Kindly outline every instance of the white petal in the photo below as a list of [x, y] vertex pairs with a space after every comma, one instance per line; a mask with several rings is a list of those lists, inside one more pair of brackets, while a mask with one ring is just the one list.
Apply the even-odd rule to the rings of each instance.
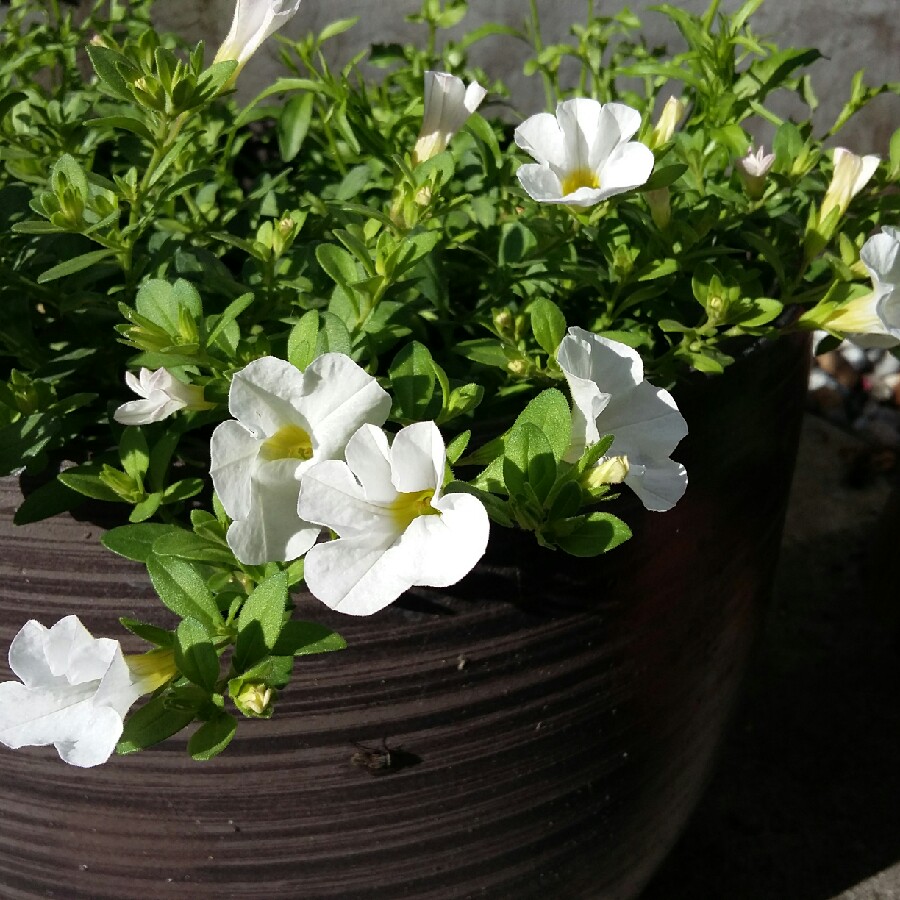
[[391, 480], [390, 449], [386, 435], [381, 429], [371, 425], [364, 425], [350, 438], [345, 451], [345, 459], [351, 470], [362, 486], [363, 495], [368, 501], [378, 503], [390, 503], [397, 497], [397, 491]]
[[669, 459], [660, 459], [644, 466], [632, 467], [625, 479], [625, 483], [635, 492], [646, 509], [660, 512], [670, 510], [684, 494], [688, 482], [686, 470], [681, 464]]
[[627, 392], [613, 396], [597, 422], [597, 429], [602, 434], [613, 434], [615, 439], [609, 451], [610, 455], [627, 455], [630, 466], [641, 465], [648, 461], [668, 456], [688, 431], [687, 423], [679, 411], [672, 396], [665, 390], [656, 388], [648, 382], [643, 382]]
[[879, 234], [874, 235], [867, 240], [860, 251], [860, 257], [874, 281], [881, 284], [900, 285], [900, 240], [895, 229], [885, 227]]
[[161, 421], [184, 407], [184, 403], [173, 399], [161, 392], [155, 392], [146, 399], [129, 401], [119, 406], [114, 413], [114, 420], [121, 424], [131, 426], [137, 426]]
[[313, 360], [303, 374], [304, 390], [296, 405], [308, 425], [309, 434], [314, 438], [315, 459], [334, 458], [342, 453], [350, 437], [364, 424], [382, 425], [390, 411], [391, 397], [378, 385], [377, 381], [347, 356], [339, 353], [327, 353]]
[[635, 134], [640, 127], [641, 123], [641, 115], [637, 110], [621, 103], [615, 102], [611, 102], [604, 105], [604, 111], [615, 118], [621, 141], [629, 141], [631, 137]]
[[548, 164], [562, 170], [566, 165], [566, 156], [565, 141], [556, 117], [548, 113], [539, 113], [527, 119], [518, 126], [514, 133], [515, 143], [538, 162]]
[[592, 149], [600, 143], [600, 159], [604, 159], [619, 140], [618, 130], [614, 119], [611, 116], [613, 132], [602, 130], [600, 126], [603, 114], [603, 107], [598, 101], [585, 98], [578, 98], [558, 103], [556, 117], [564, 137], [565, 155], [565, 168], [567, 172], [588, 169], [592, 171], [596, 170], [596, 164], [592, 165]]
[[132, 372], [126, 370], [125, 377], [126, 385], [135, 393], [142, 397], [147, 397], [147, 392], [144, 388], [144, 384], [145, 378], [149, 376], [149, 371], [145, 368], [140, 368], [140, 378], [136, 377]]
[[253, 361], [233, 376], [229, 394], [229, 409], [232, 415], [258, 438], [264, 439], [270, 437], [284, 425], [294, 424], [309, 432], [309, 425], [298, 412], [299, 405], [305, 392], [303, 373], [288, 362], [274, 357], [264, 357]]
[[310, 592], [329, 607], [349, 615], [370, 615], [391, 603], [410, 587], [411, 583], [400, 574], [392, 560], [390, 544], [371, 535], [367, 535], [317, 544], [311, 549], [305, 559], [304, 576]]
[[608, 197], [645, 184], [649, 178], [654, 165], [654, 156], [649, 148], [638, 142], [631, 142], [626, 144], [620, 144], [613, 152], [600, 170], [600, 190], [603, 199]]
[[235, 520], [244, 518], [249, 514], [251, 503], [251, 479], [255, 470], [260, 443], [247, 429], [237, 422], [227, 421], [217, 426], [212, 435], [210, 449], [210, 473], [214, 488], [229, 516]]
[[402, 493], [410, 493], [426, 490], [439, 491], [443, 481], [446, 454], [443, 440], [435, 423], [430, 421], [415, 423], [405, 427], [395, 436], [391, 449], [391, 461], [392, 481], [397, 490]]
[[298, 558], [312, 546], [320, 531], [319, 527], [300, 518], [297, 512], [300, 484], [294, 476], [297, 465], [293, 460], [278, 460], [258, 467], [251, 482], [251, 500], [249, 514], [232, 523], [227, 533], [227, 541], [238, 560], [244, 564], [255, 565], [273, 561], [288, 561]]
[[526, 164], [519, 167], [516, 173], [518, 180], [525, 191], [534, 201], [543, 202], [558, 203], [562, 201], [562, 188], [560, 180], [547, 165], [533, 164]]
[[579, 327], [575, 326], [569, 328], [566, 336], [560, 344], [557, 354], [557, 361], [564, 372], [592, 380], [605, 392], [613, 394], [621, 393], [632, 388], [643, 380], [643, 365], [640, 355], [632, 348], [622, 343], [602, 337]]
[[[900, 339], [900, 286], [883, 293], [876, 305], [876, 312], [883, 327], [896, 342]], [[893, 344], [887, 344], [883, 346], [893, 346]]]
[[[377, 534], [381, 535], [380, 542], [392, 543], [400, 533], [389, 509], [368, 500], [361, 486], [346, 463], [339, 461], [325, 461], [305, 470], [299, 499], [298, 510], [300, 517], [327, 527], [343, 537], [363, 536]], [[397, 494], [388, 481], [392, 499]]]
[[488, 543], [490, 523], [487, 513], [482, 503], [475, 496], [459, 493], [443, 496], [432, 505], [440, 511], [440, 515], [423, 515], [413, 520], [392, 552], [396, 555], [392, 563], [400, 569], [400, 575], [412, 585], [443, 587], [455, 584], [467, 575], [484, 554]]

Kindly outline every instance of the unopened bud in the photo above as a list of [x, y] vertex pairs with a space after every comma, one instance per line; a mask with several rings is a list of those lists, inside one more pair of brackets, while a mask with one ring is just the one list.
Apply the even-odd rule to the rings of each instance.
[[243, 714], [252, 717], [266, 717], [271, 715], [271, 705], [274, 698], [274, 692], [272, 688], [260, 682], [245, 684], [234, 698], [235, 704]]

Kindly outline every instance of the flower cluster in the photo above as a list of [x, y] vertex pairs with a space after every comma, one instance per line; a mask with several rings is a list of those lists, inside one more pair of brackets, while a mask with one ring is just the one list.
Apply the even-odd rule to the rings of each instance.
[[[548, 106], [512, 124], [508, 91], [493, 73], [470, 68], [466, 50], [481, 38], [502, 41], [511, 29], [481, 29], [437, 52], [436, 33], [466, 13], [466, 0], [422, 4], [426, 43], [371, 47], [367, 60], [383, 72], [369, 80], [355, 62], [334, 73], [322, 44], [354, 23], [339, 21], [321, 34], [279, 39], [286, 73], [246, 104], [232, 90], [251, 55], [299, 12], [300, 0], [237, 0], [230, 30], [213, 60], [152, 29], [143, 3], [112, 21], [99, 4], [83, 17], [41, 22], [25, 0], [13, 0], [5, 21], [8, 64], [0, 72], [0, 228], [9, 315], [0, 328], [0, 469], [46, 479], [16, 513], [25, 522], [92, 500], [117, 506], [125, 517], [102, 538], [108, 549], [146, 565], [149, 582], [178, 625], [122, 620], [152, 650], [134, 657], [109, 638], [94, 639], [72, 615], [48, 628], [30, 620], [9, 649], [15, 680], [0, 686], [0, 741], [11, 747], [54, 744], [65, 761], [86, 766], [153, 745], [197, 721], [188, 752], [204, 760], [226, 748], [239, 718], [270, 717], [299, 657], [344, 648], [343, 638], [324, 625], [296, 620], [293, 595], [302, 588], [333, 610], [360, 617], [378, 614], [413, 588], [448, 588], [468, 575], [487, 551], [492, 528], [520, 528], [557, 567], [561, 555], [600, 556], [631, 536], [622, 494], [634, 494], [648, 515], [670, 511], [691, 488], [677, 448], [690, 426], [677, 407], [681, 380], [721, 373], [748, 343], [803, 331], [890, 348], [900, 347], [900, 131], [884, 156], [829, 148], [807, 121], [783, 120], [768, 103], [781, 88], [812, 98], [805, 69], [819, 54], [760, 41], [751, 30], [748, 5], [732, 16], [659, 8], [676, 22], [687, 47], [664, 58], [647, 43], [634, 16], [597, 16], [592, 3], [569, 43], [543, 44], [536, 5], [518, 36], [535, 51], [527, 66], [543, 80]], [[827, 139], [881, 91], [857, 82]], [[85, 44], [94, 72], [86, 81], [68, 47]], [[33, 28], [60, 33], [36, 55]], [[563, 62], [577, 77], [560, 80]], [[761, 122], [774, 132], [760, 144]]]

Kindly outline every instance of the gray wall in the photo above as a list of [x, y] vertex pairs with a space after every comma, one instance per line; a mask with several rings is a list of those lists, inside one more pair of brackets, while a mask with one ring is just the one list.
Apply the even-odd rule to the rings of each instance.
[[[864, 67], [869, 84], [900, 80], [900, 19], [897, 0], [769, 0], [754, 17], [756, 32], [783, 45], [814, 46], [827, 56], [813, 68], [813, 83], [822, 106], [816, 122], [828, 127], [848, 96], [849, 81], [855, 71]], [[336, 18], [360, 16], [358, 26], [333, 42], [339, 59], [370, 42], [423, 41], [423, 30], [404, 21], [405, 15], [420, 8], [419, 0], [305, 0], [284, 33], [297, 36], [307, 30], [318, 30]], [[214, 48], [229, 29], [234, 0], [157, 0], [158, 21], [194, 39], [203, 38]], [[538, 79], [525, 80], [521, 75], [522, 53], [512, 38], [503, 38], [472, 53], [472, 61], [513, 86], [515, 102], [525, 114], [544, 108], [543, 91]], [[842, 141], [857, 152], [886, 152], [890, 134], [900, 126], [900, 97], [882, 96], [845, 131]], [[492, 20], [520, 26], [528, 13], [528, 0], [471, 0], [469, 14], [454, 34]], [[565, 37], [571, 24], [585, 18], [586, 0], [538, 0], [547, 43]], [[269, 42], [241, 74], [240, 93], [247, 98], [268, 83], [277, 69], [274, 42]], [[637, 0], [627, 5], [641, 17], [653, 41], [680, 48], [678, 34], [663, 17], [648, 10], [655, 0]], [[598, 9], [608, 15], [626, 6], [623, 2], [597, 0]], [[675, 5], [698, 12], [706, 8], [706, 0], [676, 0]], [[722, 10], [738, 9], [741, 0], [722, 0]]]

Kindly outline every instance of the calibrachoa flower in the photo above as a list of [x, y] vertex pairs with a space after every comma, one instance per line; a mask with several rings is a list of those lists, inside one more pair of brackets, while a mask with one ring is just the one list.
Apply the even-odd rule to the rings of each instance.
[[573, 461], [604, 435], [614, 435], [608, 458], [623, 457], [628, 469], [623, 480], [639, 497], [645, 508], [655, 511], [667, 511], [681, 498], [687, 485], [687, 474], [683, 466], [669, 458], [678, 443], [687, 433], [687, 425], [670, 394], [644, 381], [643, 364], [637, 352], [624, 344], [604, 338], [573, 326], [558, 347], [557, 360], [566, 377], [574, 404], [572, 440], [568, 458]]
[[466, 86], [460, 78], [443, 72], [425, 71], [424, 114], [421, 129], [413, 151], [413, 163], [417, 164], [429, 159], [446, 149], [451, 139], [477, 109], [486, 95], [486, 90], [474, 81]]
[[751, 145], [746, 156], [737, 161], [736, 169], [750, 199], [759, 200], [765, 192], [766, 176], [775, 161], [775, 154], [766, 154], [763, 145], [754, 152]]
[[237, 60], [239, 71], [267, 38], [279, 29], [297, 13], [301, 0], [237, 0], [230, 30], [217, 53], [214, 62], [221, 62], [225, 60]]
[[858, 345], [874, 347], [890, 347], [900, 343], [900, 229], [890, 226], [884, 226], [880, 233], [869, 238], [862, 247], [860, 257], [872, 279], [873, 291], [840, 307], [825, 323], [829, 329], [847, 335]]
[[390, 445], [382, 429], [364, 425], [347, 443], [345, 461], [323, 462], [306, 473], [299, 503], [300, 516], [335, 530], [339, 539], [315, 545], [305, 558], [305, 578], [310, 592], [330, 607], [352, 615], [369, 615], [385, 607], [412, 586], [448, 586], [465, 577], [487, 549], [489, 518], [480, 500], [465, 493], [442, 494], [446, 455], [441, 433], [433, 422], [420, 422], [401, 429]]
[[151, 371], [142, 367], [137, 378], [130, 372], [126, 372], [125, 377], [126, 384], [143, 399], [127, 402], [118, 407], [114, 414], [114, 419], [121, 424], [134, 426], [148, 424], [160, 421], [182, 409], [208, 409], [213, 406], [204, 400], [203, 389], [195, 385], [187, 384], [180, 381], [164, 368]]
[[844, 148], [838, 147], [834, 149], [833, 160], [834, 168], [832, 178], [823, 200], [819, 216], [819, 224], [824, 223], [829, 214], [835, 209], [839, 210], [839, 215], [843, 215], [853, 197], [857, 195], [873, 176], [880, 161], [878, 155], [859, 156]]
[[[48, 629], [35, 620], [28, 621], [14, 638], [9, 651], [9, 666], [21, 682], [11, 681], [0, 684], [0, 742], [13, 749], [53, 744], [63, 761], [79, 767], [92, 767], [105, 762], [112, 753], [122, 733], [125, 714], [140, 695], [155, 689], [162, 681], [155, 675], [142, 675], [131, 671], [118, 641], [106, 638], [93, 638], [76, 616], [70, 614]], [[176, 673], [172, 666], [169, 677]]]
[[641, 116], [637, 111], [621, 103], [601, 104], [593, 99], [579, 98], [558, 103], [556, 114], [540, 113], [525, 120], [515, 131], [515, 142], [538, 162], [524, 165], [516, 172], [523, 189], [536, 201], [586, 207], [645, 183], [651, 174], [654, 161], [652, 150], [639, 142], [629, 140], [641, 125]]
[[383, 424], [391, 407], [390, 398], [367, 373], [343, 353], [327, 353], [315, 359], [302, 373], [288, 362], [271, 356], [255, 360], [233, 376], [229, 397], [229, 410], [237, 421], [227, 421], [216, 427], [211, 440], [211, 474], [214, 487], [232, 522], [226, 535], [230, 547], [243, 564], [290, 560], [301, 556], [314, 542], [321, 528], [297, 516], [297, 501], [303, 473], [314, 464], [341, 455], [350, 436], [364, 423]]

